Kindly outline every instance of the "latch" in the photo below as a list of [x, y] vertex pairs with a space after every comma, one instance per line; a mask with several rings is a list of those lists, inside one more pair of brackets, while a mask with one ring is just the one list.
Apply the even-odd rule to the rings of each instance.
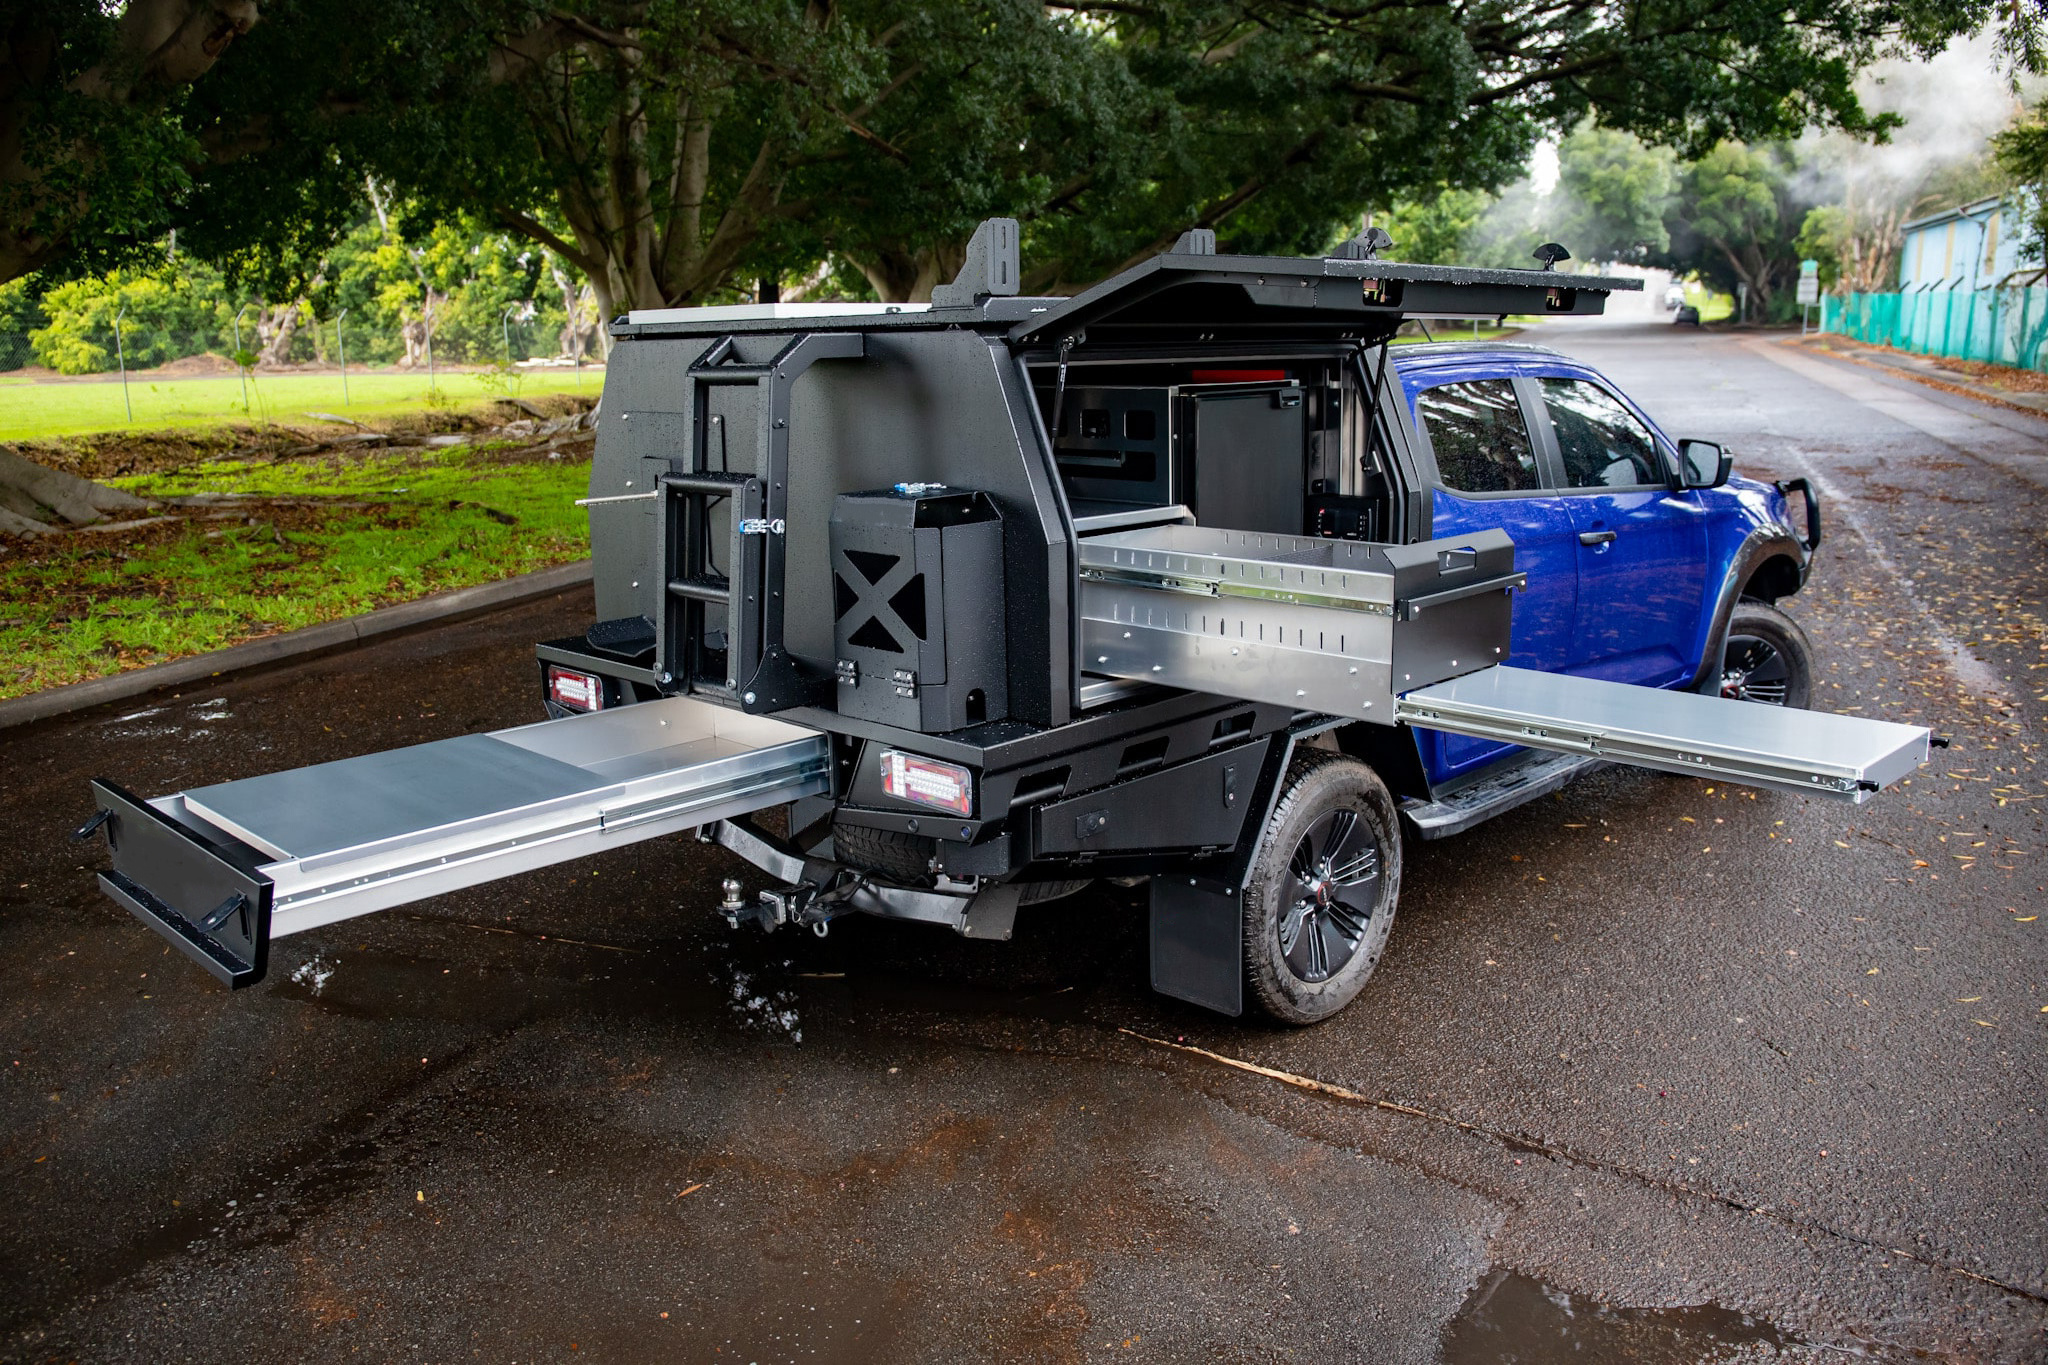
[[785, 519], [746, 518], [739, 521], [738, 528], [740, 535], [784, 535], [786, 528]]

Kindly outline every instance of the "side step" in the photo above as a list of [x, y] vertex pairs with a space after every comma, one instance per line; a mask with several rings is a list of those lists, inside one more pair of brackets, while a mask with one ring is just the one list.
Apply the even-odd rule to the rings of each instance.
[[485, 734], [476, 734], [211, 786], [145, 801], [102, 779], [92, 783], [113, 852], [113, 869], [101, 875], [102, 889], [233, 988], [255, 983], [265, 972], [269, 939], [828, 791], [829, 744], [815, 730], [676, 697]]
[[1401, 813], [1421, 839], [1431, 840], [1452, 836], [1525, 803], [1558, 790], [1579, 777], [1609, 766], [1605, 760], [1581, 754], [1540, 753], [1523, 755], [1504, 771], [1480, 779], [1432, 802], [1412, 798], [1402, 803]]
[[1861, 803], [1926, 762], [1930, 743], [1927, 729], [1870, 719], [1784, 708], [1502, 666], [1497, 666], [1409, 692], [1396, 701], [1395, 718], [1408, 724], [1563, 753]]

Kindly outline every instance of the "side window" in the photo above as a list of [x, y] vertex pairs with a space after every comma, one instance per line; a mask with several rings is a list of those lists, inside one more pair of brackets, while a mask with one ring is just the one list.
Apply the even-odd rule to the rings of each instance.
[[1612, 488], [1667, 485], [1666, 469], [1649, 430], [1611, 394], [1599, 385], [1582, 379], [1544, 378], [1540, 384], [1556, 435], [1567, 488]]
[[1452, 490], [1475, 493], [1531, 491], [1540, 487], [1533, 445], [1510, 379], [1489, 379], [1448, 384], [1426, 390], [1418, 396], [1417, 409], [1434, 451], [1442, 484]]

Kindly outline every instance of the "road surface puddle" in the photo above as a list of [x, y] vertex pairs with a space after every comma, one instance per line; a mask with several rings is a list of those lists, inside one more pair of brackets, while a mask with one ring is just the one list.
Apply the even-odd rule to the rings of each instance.
[[1617, 1308], [1565, 1292], [1514, 1271], [1496, 1270], [1483, 1279], [1463, 1308], [1444, 1330], [1442, 1365], [1553, 1365], [1557, 1362], [1641, 1362], [1645, 1365], [1683, 1365], [1777, 1358], [1778, 1349], [1799, 1344], [1767, 1321], [1715, 1305], [1664, 1309]]

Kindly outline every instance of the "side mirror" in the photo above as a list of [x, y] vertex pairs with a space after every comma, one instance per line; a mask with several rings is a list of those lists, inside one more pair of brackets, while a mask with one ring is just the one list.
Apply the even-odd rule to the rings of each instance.
[[1689, 489], [1703, 489], [1721, 487], [1731, 475], [1733, 458], [1718, 443], [1692, 439], [1680, 440], [1678, 448], [1682, 487]]

